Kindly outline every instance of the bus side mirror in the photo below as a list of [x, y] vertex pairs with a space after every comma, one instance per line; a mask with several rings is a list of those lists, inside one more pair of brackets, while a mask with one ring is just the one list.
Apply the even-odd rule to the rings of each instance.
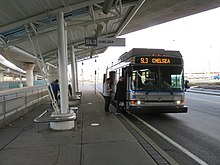
[[130, 66], [129, 65], [126, 69], [126, 70], [128, 77], [131, 77], [132, 75], [132, 67]]
[[185, 88], [185, 89], [189, 89], [190, 88], [189, 83], [188, 79], [187, 81], [186, 79], [184, 84]]

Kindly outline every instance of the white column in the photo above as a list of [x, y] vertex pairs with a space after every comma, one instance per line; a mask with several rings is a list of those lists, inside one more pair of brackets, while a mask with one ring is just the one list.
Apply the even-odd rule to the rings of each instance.
[[75, 60], [76, 62], [74, 47], [73, 45], [71, 48], [71, 67], [72, 81], [72, 92], [73, 96], [71, 97], [75, 98], [76, 96], [76, 84], [77, 86], [76, 81], [76, 63]]
[[0, 70], [0, 82], [4, 81], [4, 74], [2, 70]]
[[27, 86], [33, 86], [33, 82], [34, 78], [33, 74], [33, 70], [35, 66], [35, 64], [30, 63], [26, 63], [25, 62], [24, 67], [26, 71], [26, 80]]
[[60, 93], [61, 113], [62, 114], [64, 114], [68, 112], [68, 86], [67, 69], [67, 63], [66, 44], [64, 25], [65, 21], [64, 23], [63, 13], [61, 11], [58, 15], [58, 55], [59, 71], [59, 75]]
[[[65, 118], [69, 119], [67, 118], [75, 117], [76, 114], [72, 111], [69, 111], [68, 96], [68, 87], [67, 68], [67, 61], [68, 61], [66, 48], [68, 47], [64, 44], [67, 44], [65, 37], [64, 22], [63, 14], [64, 13], [60, 12], [58, 14], [58, 54], [59, 74], [59, 78], [60, 90], [60, 94], [61, 114], [52, 113], [52, 116], [59, 119], [60, 118], [64, 119]], [[53, 121], [55, 122], [50, 122], [50, 127], [55, 130], [68, 130], [73, 128], [74, 126], [74, 121], [63, 121], [61, 122], [57, 121]]]
[[76, 85], [76, 92], [79, 92], [78, 81], [78, 71], [77, 64], [77, 60], [75, 60], [75, 77], [76, 81], [75, 79]]

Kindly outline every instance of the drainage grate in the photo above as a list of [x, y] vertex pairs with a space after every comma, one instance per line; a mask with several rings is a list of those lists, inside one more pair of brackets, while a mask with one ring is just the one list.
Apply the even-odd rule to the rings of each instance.
[[142, 137], [132, 126], [125, 118], [126, 117], [120, 116], [118, 116], [118, 118], [129, 131], [135, 138], [144, 149], [152, 158], [158, 165], [170, 165], [170, 164], [156, 149], [151, 146], [151, 144], [146, 141], [145, 138]]

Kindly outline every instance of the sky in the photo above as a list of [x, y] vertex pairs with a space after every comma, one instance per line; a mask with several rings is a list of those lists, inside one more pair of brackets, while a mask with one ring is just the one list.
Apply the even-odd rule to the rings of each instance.
[[[119, 37], [126, 39], [126, 47], [109, 47], [105, 53], [99, 55], [95, 63], [95, 59], [84, 61], [84, 65], [78, 65], [80, 73], [87, 74], [87, 76], [93, 76], [95, 69], [101, 73], [105, 71], [106, 67], [111, 65], [112, 61], [116, 61], [120, 55], [127, 51], [129, 51], [133, 48], [155, 48], [171, 50], [179, 50], [183, 56], [184, 60], [185, 68], [185, 73], [196, 72], [220, 72], [220, 23], [219, 19], [220, 15], [220, 8], [215, 9], [211, 10], [165, 23], [121, 36]], [[85, 72], [86, 66], [91, 68]]]

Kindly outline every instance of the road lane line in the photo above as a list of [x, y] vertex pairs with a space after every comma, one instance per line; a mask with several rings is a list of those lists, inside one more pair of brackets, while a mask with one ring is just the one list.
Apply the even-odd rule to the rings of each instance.
[[220, 104], [220, 102], [217, 102], [208, 100], [198, 99], [190, 97], [186, 97], [186, 99], [192, 99], [200, 101], [213, 103], [218, 104]]
[[149, 128], [153, 131], [159, 135], [174, 146], [186, 154], [197, 162], [201, 165], [208, 165], [208, 164], [198, 157], [183, 147], [174, 141], [158, 130], [143, 120], [137, 116], [133, 114], [132, 114], [134, 117], [140, 121]]

